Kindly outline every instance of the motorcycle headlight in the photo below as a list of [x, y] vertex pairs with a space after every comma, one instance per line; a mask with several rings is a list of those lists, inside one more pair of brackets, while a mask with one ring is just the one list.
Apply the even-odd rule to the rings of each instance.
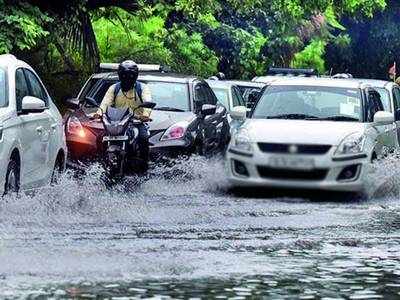
[[359, 133], [353, 133], [345, 138], [340, 144], [335, 153], [335, 156], [344, 156], [349, 155], [360, 154], [364, 152], [365, 137], [363, 134]]
[[234, 136], [232, 140], [231, 149], [242, 152], [248, 153], [252, 153], [253, 151], [253, 147], [248, 133], [247, 130], [243, 129], [239, 129]]
[[189, 123], [185, 121], [181, 121], [183, 122], [179, 122], [173, 125], [167, 129], [161, 138], [161, 141], [165, 141], [172, 140], [180, 139], [184, 137], [186, 133]]

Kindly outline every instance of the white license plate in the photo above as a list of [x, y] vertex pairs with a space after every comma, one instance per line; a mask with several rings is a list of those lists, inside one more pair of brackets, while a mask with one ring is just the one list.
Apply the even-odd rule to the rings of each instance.
[[270, 158], [269, 157], [268, 164], [269, 166], [275, 168], [287, 169], [300, 170], [311, 170], [315, 168], [315, 163], [314, 159], [310, 158], [291, 157], [275, 156]]
[[113, 141], [124, 141], [128, 140], [128, 137], [126, 136], [104, 136], [103, 139], [104, 142]]

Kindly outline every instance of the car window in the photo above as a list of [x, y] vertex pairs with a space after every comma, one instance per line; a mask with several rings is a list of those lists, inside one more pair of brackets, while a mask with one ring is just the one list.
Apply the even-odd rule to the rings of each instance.
[[234, 107], [241, 106], [245, 106], [245, 102], [241, 94], [237, 88], [236, 87], [232, 87], [233, 106]]
[[207, 85], [202, 85], [203, 89], [204, 88], [206, 96], [206, 100], [205, 104], [216, 105], [218, 101], [214, 93], [211, 88]]
[[79, 95], [78, 96], [81, 101], [84, 100], [86, 96], [90, 93], [92, 89], [95, 85], [95, 84], [99, 82], [100, 79], [98, 78], [90, 78], [82, 89]]
[[218, 102], [226, 108], [229, 109], [229, 97], [228, 90], [223, 88], [213, 88], [214, 93], [216, 96], [218, 100]]
[[195, 102], [196, 110], [197, 110], [201, 109], [202, 105], [206, 104], [207, 102], [207, 92], [203, 85], [201, 84], [197, 84], [195, 87]]
[[27, 82], [30, 87], [30, 90], [29, 95], [37, 98], [42, 100], [48, 104], [48, 99], [47, 94], [44, 88], [35, 74], [31, 71], [27, 69], [24, 69], [25, 74]]
[[396, 87], [393, 89], [394, 105], [396, 110], [400, 109], [400, 88]]
[[381, 101], [383, 105], [385, 111], [387, 111], [391, 112], [391, 103], [390, 95], [388, 90], [384, 88], [375, 88], [378, 93], [379, 93]]
[[382, 103], [380, 94], [376, 91], [371, 91], [368, 93], [367, 110], [367, 122], [373, 122], [374, 118], [374, 115], [379, 111], [383, 111], [384, 109], [383, 103]]
[[150, 81], [146, 83], [150, 90], [151, 91], [152, 101], [157, 104], [156, 108], [172, 108], [186, 111], [190, 111], [190, 101], [189, 94], [188, 85], [184, 83], [162, 82], [150, 82]]
[[105, 95], [111, 86], [118, 82], [115, 80], [101, 80], [95, 85], [93, 87], [92, 91], [91, 91], [86, 95], [96, 100], [96, 102], [100, 105], [103, 100]]
[[22, 100], [24, 97], [29, 95], [29, 91], [28, 86], [23, 69], [19, 68], [21, 69], [17, 69], [16, 74], [15, 80], [16, 90], [16, 103], [17, 111], [20, 112], [22, 108]]
[[324, 119], [329, 118], [337, 118], [337, 117], [353, 119], [356, 121], [362, 120], [361, 105], [362, 100], [360, 90], [351, 88], [343, 88], [333, 87], [285, 85], [285, 86], [276, 85], [267, 88], [255, 107], [253, 115], [254, 118], [288, 118], [293, 119], [298, 118], [311, 117]]
[[0, 107], [4, 107], [8, 105], [8, 98], [7, 93], [8, 95], [7, 86], [7, 80], [6, 71], [0, 68]]

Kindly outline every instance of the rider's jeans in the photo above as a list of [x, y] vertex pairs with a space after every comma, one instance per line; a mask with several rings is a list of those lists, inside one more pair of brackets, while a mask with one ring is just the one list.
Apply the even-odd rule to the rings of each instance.
[[136, 128], [138, 129], [138, 142], [140, 158], [146, 160], [148, 159], [149, 151], [149, 144], [148, 139], [149, 141], [149, 134], [148, 125], [144, 123], [140, 123], [142, 124], [131, 124], [128, 128], [128, 134], [130, 138], [130, 140], [132, 140], [134, 135], [133, 133], [133, 129]]

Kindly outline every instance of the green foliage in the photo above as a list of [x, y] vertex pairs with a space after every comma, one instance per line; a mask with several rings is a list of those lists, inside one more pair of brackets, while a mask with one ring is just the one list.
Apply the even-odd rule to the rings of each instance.
[[19, 6], [13, 5], [5, 5], [4, 0], [0, 0], [0, 53], [6, 53], [16, 49], [22, 50], [26, 49], [30, 49], [35, 46], [40, 39], [48, 35], [50, 33], [45, 30], [43, 26], [52, 20], [49, 17], [42, 13], [38, 8], [23, 2]]
[[144, 19], [140, 16], [135, 16], [119, 11], [118, 13], [121, 21], [114, 19], [113, 20], [102, 18], [94, 21], [94, 27], [101, 55], [102, 61], [117, 62], [129, 58], [141, 63], [150, 63], [165, 64], [171, 66], [176, 72], [190, 73], [194, 72], [199, 75], [208, 76], [216, 72], [218, 60], [210, 49], [205, 46], [200, 33], [188, 33], [186, 29], [175, 26], [170, 29], [165, 29], [165, 20], [160, 16], [152, 16]]
[[304, 50], [296, 54], [295, 54], [294, 58], [292, 62], [292, 67], [299, 68], [313, 68], [317, 69], [321, 73], [325, 73], [325, 62], [323, 57], [325, 53], [326, 42], [321, 40], [316, 39], [311, 42], [308, 46], [306, 46]]

